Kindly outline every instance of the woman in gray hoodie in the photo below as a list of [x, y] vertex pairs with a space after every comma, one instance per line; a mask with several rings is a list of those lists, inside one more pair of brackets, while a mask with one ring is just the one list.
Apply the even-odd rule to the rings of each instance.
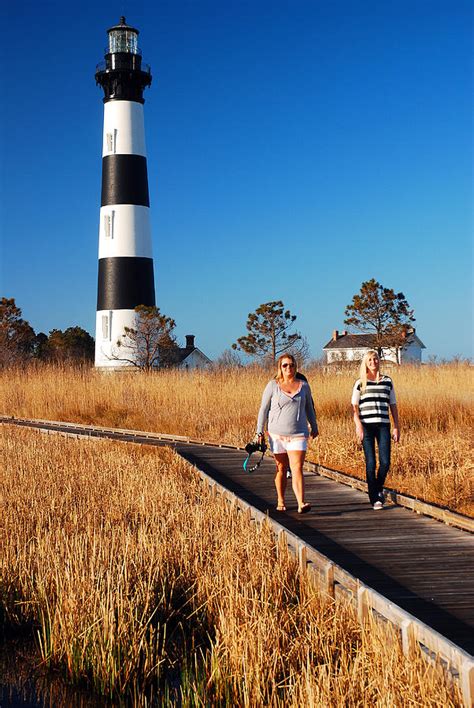
[[303, 465], [306, 453], [308, 437], [315, 438], [318, 434], [318, 427], [309, 383], [295, 377], [297, 372], [295, 358], [290, 354], [284, 354], [277, 360], [277, 376], [269, 382], [265, 388], [258, 416], [257, 429], [258, 439], [263, 440], [265, 429], [268, 429], [270, 448], [274, 455], [276, 464], [275, 485], [277, 493], [277, 511], [286, 511], [285, 495], [287, 481], [286, 472], [290, 466], [292, 473], [292, 487], [298, 503], [298, 513], [307, 513], [311, 508], [310, 504], [305, 502], [304, 491]]

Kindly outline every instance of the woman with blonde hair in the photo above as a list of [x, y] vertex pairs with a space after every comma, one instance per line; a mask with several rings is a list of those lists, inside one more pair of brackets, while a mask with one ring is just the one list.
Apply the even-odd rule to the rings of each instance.
[[[361, 361], [359, 376], [353, 388], [351, 403], [352, 403], [356, 435], [364, 450], [369, 500], [375, 510], [383, 509], [384, 500], [383, 488], [390, 466], [391, 445], [390, 426], [390, 412], [393, 419], [394, 427], [392, 433], [393, 440], [398, 443], [400, 436], [398, 413], [394, 388], [391, 378], [380, 373], [380, 359], [376, 350], [368, 350]], [[375, 442], [377, 442], [379, 461], [378, 472], [376, 475], [376, 463]]]
[[307, 446], [308, 436], [314, 438], [319, 434], [310, 387], [307, 382], [296, 377], [297, 370], [295, 357], [290, 354], [284, 354], [278, 359], [276, 376], [267, 385], [264, 390], [257, 423], [257, 434], [260, 442], [264, 437], [265, 427], [268, 431], [270, 448], [274, 455], [276, 465], [275, 480], [277, 495], [277, 511], [286, 511], [285, 496], [287, 481], [286, 472], [291, 465], [293, 490], [298, 503], [298, 513], [310, 512], [311, 505], [305, 501], [303, 469]]

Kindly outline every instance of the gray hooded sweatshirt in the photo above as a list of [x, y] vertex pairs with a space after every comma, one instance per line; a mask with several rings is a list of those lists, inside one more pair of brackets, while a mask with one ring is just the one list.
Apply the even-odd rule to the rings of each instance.
[[267, 426], [268, 433], [287, 436], [294, 435], [309, 435], [308, 424], [314, 436], [318, 431], [318, 427], [309, 384], [303, 381], [300, 390], [292, 396], [282, 391], [277, 381], [273, 378], [267, 385], [264, 390], [257, 423], [257, 434], [262, 434]]

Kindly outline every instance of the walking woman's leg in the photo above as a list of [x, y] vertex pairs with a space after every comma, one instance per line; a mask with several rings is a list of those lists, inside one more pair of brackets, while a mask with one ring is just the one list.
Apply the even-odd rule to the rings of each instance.
[[377, 439], [378, 446], [379, 464], [377, 479], [377, 489], [379, 500], [383, 502], [383, 489], [390, 466], [391, 448], [391, 442], [390, 427], [387, 425], [383, 425], [378, 428]]
[[274, 479], [277, 495], [277, 506], [280, 510], [284, 510], [285, 502], [285, 494], [287, 482], [286, 472], [288, 468], [289, 462], [287, 453], [279, 453], [274, 455], [276, 466], [275, 479]]
[[368, 488], [368, 492], [370, 503], [373, 505], [378, 499], [378, 490], [376, 478], [375, 436], [374, 426], [364, 425], [363, 449], [365, 457], [366, 469], [366, 477]]
[[306, 451], [292, 450], [294, 451], [288, 451], [288, 456], [292, 474], [292, 487], [298, 503], [298, 508], [301, 509], [305, 503], [304, 488], [303, 465], [305, 459]]

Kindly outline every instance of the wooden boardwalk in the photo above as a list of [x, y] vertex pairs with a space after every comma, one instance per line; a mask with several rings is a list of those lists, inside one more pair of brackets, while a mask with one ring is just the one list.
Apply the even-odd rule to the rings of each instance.
[[173, 446], [179, 454], [238, 496], [269, 516], [372, 588], [415, 616], [470, 653], [474, 654], [474, 535], [446, 525], [398, 506], [389, 505], [379, 512], [373, 510], [365, 493], [312, 473], [305, 475], [306, 498], [313, 505], [309, 514], [299, 515], [290, 483], [287, 490], [287, 513], [275, 511], [275, 491], [273, 485], [274, 462], [267, 458], [255, 472], [248, 474], [242, 470], [243, 452], [228, 449], [178, 443]]
[[242, 464], [246, 453], [234, 448], [200, 444], [182, 438], [69, 424], [42, 421], [12, 420], [0, 415], [0, 422], [59, 431], [71, 435], [113, 438], [141, 444], [169, 446], [209, 477], [263, 514], [267, 515], [300, 541], [319, 552], [367, 586], [433, 629], [468, 654], [461, 657], [463, 692], [466, 698], [465, 705], [471, 705], [474, 694], [474, 658], [468, 655], [474, 654], [474, 534], [445, 524], [397, 505], [387, 504], [383, 510], [375, 512], [369, 504], [367, 493], [311, 472], [305, 473], [306, 499], [313, 505], [309, 514], [299, 515], [289, 479], [287, 493], [287, 512], [277, 512], [275, 508], [276, 495], [273, 484], [274, 462], [267, 457], [258, 469], [250, 474], [243, 471]]

